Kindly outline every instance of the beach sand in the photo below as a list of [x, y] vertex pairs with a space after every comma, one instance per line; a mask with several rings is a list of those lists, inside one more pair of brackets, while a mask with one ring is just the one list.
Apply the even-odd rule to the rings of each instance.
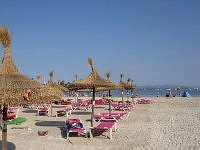
[[[113, 133], [113, 139], [111, 140], [103, 136], [97, 136], [93, 138], [86, 138], [83, 136], [70, 136], [69, 140], [66, 139], [65, 128], [65, 122], [66, 117], [59, 117], [37, 116], [35, 110], [30, 111], [20, 108], [19, 117], [26, 117], [28, 120], [24, 123], [20, 125], [8, 125], [8, 145], [9, 149], [25, 150], [64, 150], [71, 149], [75, 150], [102, 149], [107, 150], [114, 149], [118, 150], [125, 149], [187, 149], [200, 149], [200, 98], [185, 98], [177, 97], [173, 98], [155, 97], [157, 98], [149, 98], [155, 101], [151, 104], [136, 104], [135, 109], [131, 110], [130, 117], [117, 123], [117, 131]], [[81, 118], [86, 129], [89, 131], [91, 110], [87, 111], [74, 111], [70, 117], [73, 118]], [[48, 130], [48, 135], [44, 136], [38, 136], [37, 131], [39, 130]], [[102, 112], [108, 112], [107, 107], [103, 108], [95, 108], [95, 113]], [[28, 129], [12, 129], [12, 127], [28, 127]], [[53, 108], [53, 115], [55, 115], [55, 111], [60, 108]]]

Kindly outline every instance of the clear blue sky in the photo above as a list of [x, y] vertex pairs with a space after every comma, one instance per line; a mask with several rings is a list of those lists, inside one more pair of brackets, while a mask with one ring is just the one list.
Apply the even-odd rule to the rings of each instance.
[[[115, 82], [119, 82], [120, 73], [124, 73], [125, 80], [130, 77], [138, 85], [159, 85], [164, 84], [187, 85], [200, 85], [200, 0], [28, 0], [21, 0], [17, 1], [0, 1], [0, 24], [9, 26], [12, 38], [11, 47], [14, 61], [18, 68], [22, 73], [31, 77], [35, 77], [39, 75], [48, 77], [48, 73], [53, 69], [55, 73], [55, 80], [60, 78], [66, 82], [73, 81], [77, 73], [81, 78], [85, 78], [90, 72], [87, 62], [87, 58], [91, 57], [100, 75], [104, 76], [107, 71], [111, 70], [111, 80]], [[0, 46], [0, 53], [1, 59], [3, 54], [3, 48]]]

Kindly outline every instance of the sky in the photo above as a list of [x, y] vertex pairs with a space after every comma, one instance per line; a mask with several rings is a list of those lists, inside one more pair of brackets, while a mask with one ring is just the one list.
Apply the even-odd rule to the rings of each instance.
[[[30, 77], [34, 78], [38, 75], [48, 80], [48, 73], [53, 70], [55, 82], [59, 79], [68, 82], [74, 81], [76, 73], [81, 78], [86, 78], [91, 71], [90, 67], [87, 63], [87, 58], [91, 56], [94, 66], [102, 77], [105, 77], [105, 73], [111, 71], [111, 80], [114, 82], [119, 82], [121, 73], [124, 73], [124, 82], [129, 78], [133, 79], [135, 84], [139, 86], [146, 85], [184, 85], [189, 86], [200, 85], [200, 0], [99, 0], [30, 0], [6, 1], [0, 0], [0, 25], [6, 25], [9, 29], [11, 36], [11, 49], [14, 62], [21, 73]], [[0, 45], [0, 57], [3, 58], [3, 47]]]

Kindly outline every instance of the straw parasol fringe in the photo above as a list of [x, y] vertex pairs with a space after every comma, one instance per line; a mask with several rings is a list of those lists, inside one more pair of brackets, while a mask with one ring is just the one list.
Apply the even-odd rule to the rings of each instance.
[[20, 73], [13, 62], [11, 54], [10, 45], [10, 36], [9, 32], [7, 28], [3, 26], [4, 27], [0, 27], [0, 41], [2, 44], [5, 50], [4, 51], [4, 56], [2, 60], [2, 64], [0, 70], [0, 74], [20, 74]]
[[0, 40], [4, 48], [10, 47], [10, 41], [11, 43], [10, 36], [10, 35], [7, 27], [3, 26], [1, 27], [0, 28]]
[[128, 85], [131, 80], [129, 77], [127, 80], [127, 83]]
[[111, 72], [109, 70], [105, 75], [108, 81], [109, 79], [110, 81], [110, 76]]
[[51, 71], [49, 74], [50, 79], [49, 82], [52, 83], [53, 83], [53, 81], [54, 71]]
[[88, 63], [92, 70], [93, 72], [94, 69], [92, 60], [89, 56], [88, 61]]
[[75, 77], [75, 81], [78, 81], [78, 75], [76, 73]]
[[124, 74], [122, 72], [120, 75], [120, 82], [124, 82], [123, 81]]
[[53, 80], [54, 75], [54, 71], [50, 71], [52, 72], [49, 72], [49, 76], [50, 78], [47, 85], [46, 85], [44, 90], [47, 92], [44, 92], [47, 98], [50, 98], [55, 100], [56, 99], [61, 99], [62, 95], [63, 97], [63, 93], [62, 91], [66, 90], [63, 86], [59, 85], [56, 85], [54, 82], [54, 78]]

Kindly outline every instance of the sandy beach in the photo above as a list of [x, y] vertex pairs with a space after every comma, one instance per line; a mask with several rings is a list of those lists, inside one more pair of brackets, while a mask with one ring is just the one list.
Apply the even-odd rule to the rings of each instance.
[[[179, 97], [171, 98], [158, 97], [154, 98], [149, 98], [155, 101], [151, 104], [136, 104], [135, 109], [131, 110], [129, 118], [117, 122], [117, 131], [113, 133], [113, 139], [111, 140], [104, 136], [96, 136], [93, 138], [87, 138], [83, 136], [70, 136], [69, 140], [66, 139], [65, 126], [65, 122], [66, 117], [60, 117], [36, 116], [36, 111], [32, 110], [20, 109], [19, 117], [24, 117], [28, 119], [26, 122], [20, 125], [8, 125], [8, 145], [9, 149], [26, 150], [62, 150], [71, 149], [75, 150], [96, 149], [102, 149], [106, 150], [115, 149], [119, 150], [120, 149], [200, 149], [200, 98], [183, 98]], [[88, 111], [73, 111], [69, 118], [81, 118], [86, 129], [89, 130], [91, 109]], [[38, 136], [37, 131], [39, 130], [48, 130], [48, 135], [44, 136]], [[108, 106], [104, 108], [95, 108], [95, 113], [102, 112], [108, 112]], [[61, 108], [53, 108], [53, 115], [55, 115], [57, 110]], [[14, 127], [28, 127], [24, 129], [11, 129]]]

